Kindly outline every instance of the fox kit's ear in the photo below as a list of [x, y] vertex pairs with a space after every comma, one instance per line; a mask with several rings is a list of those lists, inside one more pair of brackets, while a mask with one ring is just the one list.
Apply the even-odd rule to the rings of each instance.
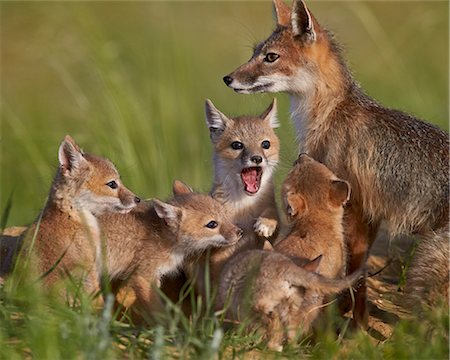
[[346, 204], [350, 197], [351, 189], [349, 184], [347, 181], [341, 180], [337, 179], [339, 180], [331, 180], [330, 192], [329, 197], [330, 197], [330, 201], [334, 206], [338, 207], [342, 206]]
[[176, 195], [186, 194], [193, 193], [193, 189], [186, 184], [179, 180], [175, 180], [173, 184], [173, 194]]
[[316, 272], [317, 269], [320, 264], [322, 257], [322, 255], [319, 255], [314, 259], [302, 266], [304, 269], [312, 272]]
[[282, 1], [284, 0], [273, 0], [274, 11], [276, 18], [277, 24], [283, 26], [289, 26], [291, 14], [291, 9]]
[[287, 205], [287, 213], [290, 218], [292, 218], [298, 215], [304, 214], [307, 210], [307, 207], [305, 199], [300, 195], [298, 194], [288, 194], [286, 199]]
[[294, 37], [300, 37], [306, 41], [310, 43], [314, 42], [316, 39], [316, 33], [314, 27], [312, 16], [303, 0], [294, 0], [293, 7], [291, 15], [291, 24]]
[[269, 124], [272, 128], [276, 128], [279, 127], [278, 117], [277, 110], [277, 101], [275, 97], [272, 102], [266, 110], [261, 114], [260, 118], [269, 123]]
[[72, 173], [75, 170], [79, 168], [86, 163], [83, 153], [79, 146], [75, 142], [69, 135], [66, 135], [63, 141], [61, 142], [58, 153], [58, 158], [60, 166], [64, 174]]
[[182, 215], [182, 210], [178, 207], [161, 201], [157, 199], [152, 199], [153, 206], [155, 210], [158, 217], [166, 221], [169, 226], [176, 227], [179, 223], [181, 219]]
[[215, 140], [223, 131], [227, 125], [230, 121], [223, 113], [219, 111], [209, 99], [206, 99], [205, 106], [206, 123], [210, 131], [211, 140]]

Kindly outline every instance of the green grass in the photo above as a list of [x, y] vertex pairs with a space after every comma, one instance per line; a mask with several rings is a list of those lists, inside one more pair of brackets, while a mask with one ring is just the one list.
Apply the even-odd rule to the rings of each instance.
[[[35, 219], [43, 205], [57, 166], [57, 148], [65, 134], [71, 134], [86, 151], [109, 157], [117, 165], [126, 185], [144, 197], [166, 198], [170, 193], [172, 181], [177, 178], [202, 191], [210, 189], [212, 177], [211, 150], [203, 112], [204, 98], [211, 98], [220, 110], [233, 115], [262, 112], [270, 102], [273, 95], [239, 95], [226, 88], [220, 78], [251, 57], [251, 46], [269, 35], [273, 27], [270, 2], [1, 2], [1, 100], [0, 209], [6, 226], [28, 224]], [[448, 2], [337, 2], [311, 2], [310, 7], [320, 22], [335, 32], [338, 40], [345, 46], [348, 61], [357, 79], [370, 94], [387, 106], [409, 111], [448, 130]], [[265, 347], [256, 339], [239, 335], [238, 331], [222, 333], [220, 320], [212, 316], [193, 323], [171, 312], [172, 323], [170, 327], [136, 330], [90, 308], [88, 298], [73, 307], [62, 306], [33, 287], [11, 293], [1, 290], [0, 313], [0, 358], [99, 358], [186, 357], [239, 356], [248, 351]], [[317, 343], [286, 350], [285, 356], [303, 355], [314, 358], [405, 358], [409, 357], [448, 358], [448, 316], [436, 309], [432, 333], [426, 322], [407, 321], [398, 325], [393, 337], [384, 343], [374, 344], [368, 335], [360, 334], [340, 345], [327, 331]], [[281, 163], [276, 178], [279, 185], [297, 153], [293, 128], [289, 120], [288, 96], [281, 94], [279, 98], [281, 126], [278, 130], [282, 146]]]

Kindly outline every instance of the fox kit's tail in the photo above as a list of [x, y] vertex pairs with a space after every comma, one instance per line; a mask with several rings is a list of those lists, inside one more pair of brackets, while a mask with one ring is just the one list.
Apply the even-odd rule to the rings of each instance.
[[285, 267], [285, 279], [294, 286], [303, 287], [315, 291], [324, 295], [329, 295], [338, 293], [350, 287], [361, 278], [364, 272], [363, 268], [342, 279], [333, 279], [327, 278], [321, 275], [298, 266], [292, 263]]

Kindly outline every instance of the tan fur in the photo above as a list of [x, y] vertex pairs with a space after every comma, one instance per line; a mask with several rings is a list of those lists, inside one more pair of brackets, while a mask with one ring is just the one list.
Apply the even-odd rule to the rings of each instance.
[[291, 259], [284, 255], [273, 251], [257, 250], [249, 250], [233, 257], [225, 266], [221, 276], [217, 301], [217, 309], [226, 308], [226, 319], [241, 321], [251, 329], [259, 328], [268, 342], [268, 348], [280, 351], [286, 341], [292, 341], [299, 335], [306, 335], [310, 330], [321, 309], [321, 299], [326, 295], [335, 294], [350, 286], [361, 275], [361, 271], [341, 280], [326, 278], [310, 270], [315, 269], [320, 259], [316, 260], [311, 264], [304, 259], [296, 259], [304, 265], [299, 266]]
[[291, 223], [289, 234], [283, 239], [279, 239], [274, 246], [275, 251], [282, 253], [290, 257], [313, 259], [321, 255], [322, 257], [317, 273], [329, 278], [338, 278], [346, 275], [347, 254], [343, 228], [344, 206], [350, 195], [350, 188], [346, 182], [337, 178], [327, 167], [302, 153], [282, 184], [282, 197], [288, 217]]
[[[99, 281], [101, 266], [101, 242], [97, 216], [109, 212], [129, 212], [140, 200], [121, 183], [119, 174], [112, 163], [107, 160], [96, 156], [83, 153], [79, 147], [70, 136], [66, 136], [59, 149], [59, 168], [51, 189], [46, 205], [38, 219], [26, 232], [24, 247], [25, 253], [31, 256], [36, 255], [39, 273], [51, 272], [43, 278], [46, 286], [53, 285], [67, 272], [76, 278], [82, 277], [84, 285], [87, 291], [92, 292], [99, 290]], [[114, 181], [113, 189], [109, 184]], [[53, 271], [50, 270], [60, 261]], [[32, 239], [36, 235], [35, 241]]]
[[[294, 0], [289, 21], [286, 15], [286, 5], [277, 0], [274, 4], [278, 18], [276, 29], [266, 40], [257, 46], [251, 59], [223, 79], [226, 84], [239, 93], [274, 92], [288, 92], [291, 96], [291, 112], [301, 150], [326, 165], [339, 177], [345, 179], [352, 185], [352, 196], [346, 210], [346, 230], [350, 255], [349, 272], [356, 270], [366, 261], [368, 252], [381, 222], [386, 221], [391, 236], [402, 233], [418, 233], [428, 240], [434, 231], [438, 231], [448, 225], [449, 213], [448, 185], [449, 181], [449, 135], [441, 129], [400, 111], [385, 108], [365, 94], [353, 78], [332, 35], [320, 25], [301, 0]], [[367, 327], [366, 288], [363, 280], [357, 291], [354, 318], [363, 327]], [[435, 249], [437, 257], [440, 249]]]
[[[286, 238], [276, 241], [273, 252], [248, 251], [231, 259], [225, 266], [220, 281], [218, 301], [217, 305], [219, 309], [228, 305], [228, 316], [232, 319], [244, 320], [243, 316], [253, 316], [261, 322], [271, 348], [279, 350], [285, 340], [293, 340], [298, 332], [304, 334], [308, 333], [323, 304], [325, 295], [337, 294], [343, 287], [332, 288], [340, 283], [335, 279], [345, 277], [346, 257], [343, 229], [343, 206], [351, 195], [347, 182], [338, 179], [328, 168], [302, 153], [282, 185], [282, 195], [287, 215], [291, 222], [291, 229]], [[297, 266], [306, 266], [315, 273], [309, 273]], [[324, 281], [328, 281], [324, 287], [320, 287]], [[312, 265], [309, 261], [315, 259]]]
[[[177, 182], [174, 188], [178, 192], [170, 202], [166, 203], [154, 200], [152, 204], [141, 204], [133, 211], [125, 215], [108, 214], [100, 217], [101, 228], [104, 232], [107, 248], [106, 257], [108, 261], [106, 269], [109, 278], [114, 282], [123, 282], [125, 287], [118, 291], [118, 300], [124, 305], [131, 307], [132, 315], [136, 321], [151, 320], [154, 313], [162, 309], [162, 303], [153, 287], [160, 287], [162, 278], [176, 274], [181, 266], [188, 264], [195, 259], [204, 251], [211, 247], [232, 246], [242, 236], [242, 231], [227, 219], [220, 204], [209, 196], [193, 193], [186, 185], [180, 193], [181, 183]], [[208, 229], [207, 225], [214, 220], [218, 227]]]
[[[210, 130], [211, 138], [214, 149], [214, 162], [215, 176], [211, 195], [221, 203], [230, 221], [243, 229], [244, 233], [243, 237], [235, 246], [224, 249], [216, 249], [211, 252], [209, 264], [211, 284], [217, 284], [220, 274], [225, 263], [235, 254], [248, 249], [262, 249], [267, 239], [272, 240], [277, 235], [278, 221], [278, 215], [276, 207], [272, 177], [273, 172], [278, 161], [279, 151], [279, 141], [273, 129], [277, 126], [276, 101], [274, 101], [267, 110], [258, 117], [252, 117], [246, 116], [234, 118], [229, 118], [216, 109], [209, 100], [206, 105], [207, 123]], [[259, 189], [256, 194], [250, 195], [244, 191], [244, 186], [241, 176], [242, 169], [250, 166], [260, 166], [263, 171]], [[204, 271], [207, 259], [203, 257], [194, 270], [189, 270], [190, 274], [196, 273], [196, 289], [204, 295]], [[235, 140], [242, 143], [244, 148], [240, 150], [233, 149], [231, 145]], [[252, 156], [260, 156], [262, 160], [261, 164], [256, 164], [251, 161]], [[262, 141], [270, 141], [270, 146], [267, 150], [262, 148]]]

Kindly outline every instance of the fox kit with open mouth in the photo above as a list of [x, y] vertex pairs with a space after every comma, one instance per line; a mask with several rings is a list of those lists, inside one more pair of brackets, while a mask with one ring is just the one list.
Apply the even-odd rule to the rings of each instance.
[[194, 261], [207, 249], [233, 246], [242, 237], [242, 230], [229, 221], [220, 203], [208, 195], [195, 193], [186, 185], [179, 181], [174, 182], [174, 198], [167, 202], [154, 199], [151, 205], [146, 203], [124, 216], [110, 214], [100, 217], [100, 223], [105, 235], [107, 247], [107, 269], [109, 278], [114, 282], [123, 282], [124, 286], [118, 293], [119, 302], [130, 308], [135, 320], [152, 320], [155, 313], [163, 309], [159, 295], [153, 287], [159, 287], [164, 277], [176, 274], [181, 267]]
[[[366, 261], [368, 252], [382, 221], [386, 222], [390, 235], [404, 234], [420, 234], [425, 241], [437, 233], [442, 236], [442, 230], [448, 228], [449, 218], [449, 136], [445, 131], [401, 111], [385, 108], [367, 95], [355, 81], [345, 63], [339, 46], [328, 31], [322, 27], [301, 0], [294, 0], [292, 9], [281, 0], [274, 0], [277, 25], [273, 33], [256, 47], [250, 60], [223, 78], [225, 84], [239, 93], [276, 92], [288, 92], [291, 96], [291, 112], [302, 151], [329, 167], [340, 178], [345, 179], [351, 184], [352, 194], [346, 210], [346, 229], [350, 254], [349, 272], [355, 271]], [[363, 327], [367, 326], [366, 288], [363, 280], [357, 291], [354, 318]], [[444, 235], [448, 240], [448, 231]]]
[[[100, 287], [101, 257], [101, 238], [98, 217], [103, 214], [111, 212], [124, 214], [130, 212], [141, 200], [122, 184], [119, 173], [110, 161], [97, 156], [84, 153], [70, 136], [66, 136], [60, 145], [58, 154], [59, 162], [59, 167], [46, 204], [38, 220], [27, 231], [25, 241], [25, 252], [37, 256], [38, 269], [42, 274], [47, 273], [44, 277], [44, 284], [48, 286], [53, 284], [67, 272], [72, 276], [76, 274], [84, 276], [83, 283], [86, 290], [90, 292], [98, 291]], [[35, 235], [34, 248], [29, 248], [33, 241]]]
[[[278, 227], [278, 215], [276, 207], [272, 177], [279, 158], [279, 141], [273, 129], [278, 126], [277, 118], [276, 99], [261, 115], [256, 117], [244, 116], [233, 118], [229, 118], [217, 109], [210, 100], [206, 101], [205, 107], [206, 113], [206, 123], [210, 131], [210, 136], [214, 149], [214, 183], [210, 194], [222, 204], [231, 221], [244, 230], [243, 238], [233, 247], [225, 249], [218, 249], [211, 252], [209, 266], [211, 282], [216, 285], [223, 265], [235, 253], [250, 249], [262, 249], [267, 239], [271, 240], [275, 237]], [[204, 286], [204, 269], [207, 259], [203, 259], [197, 267], [196, 285], [201, 293]]]

